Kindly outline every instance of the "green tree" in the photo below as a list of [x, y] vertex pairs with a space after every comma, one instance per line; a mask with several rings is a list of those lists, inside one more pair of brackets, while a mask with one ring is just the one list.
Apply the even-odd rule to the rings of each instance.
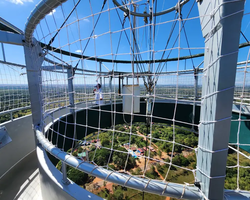
[[89, 178], [88, 174], [82, 172], [77, 169], [76, 169], [72, 167], [68, 167], [67, 173], [67, 177], [71, 180], [75, 182], [75, 183], [79, 185], [84, 185], [88, 180], [88, 176]]
[[117, 189], [116, 191], [115, 189], [114, 195], [113, 193], [114, 199], [119, 200], [123, 200], [123, 191], [121, 189]]
[[110, 140], [107, 138], [103, 138], [101, 141], [101, 145], [105, 147], [109, 147], [111, 144], [110, 145]]
[[182, 155], [183, 154], [178, 154], [180, 155], [175, 156], [172, 161], [175, 165], [182, 166], [188, 166], [190, 164], [189, 160]]
[[[100, 166], [104, 166], [106, 164], [110, 154], [110, 151], [106, 149], [104, 149], [100, 148], [102, 149], [97, 149], [96, 152], [94, 160], [96, 164]], [[93, 158], [94, 152], [90, 152], [89, 155], [89, 159], [92, 160]]]

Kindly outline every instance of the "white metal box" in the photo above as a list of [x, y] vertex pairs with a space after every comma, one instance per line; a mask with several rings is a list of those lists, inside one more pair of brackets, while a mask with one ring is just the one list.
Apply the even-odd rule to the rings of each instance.
[[[140, 113], [140, 86], [138, 85], [123, 85], [122, 91], [123, 99], [123, 112], [126, 113]], [[133, 106], [133, 111], [132, 108], [132, 104]]]

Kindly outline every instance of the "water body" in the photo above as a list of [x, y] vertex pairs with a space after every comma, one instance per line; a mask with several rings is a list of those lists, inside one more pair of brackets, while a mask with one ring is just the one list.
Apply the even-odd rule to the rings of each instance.
[[[242, 121], [232, 121], [231, 124], [231, 129], [229, 142], [232, 143], [237, 143], [238, 131], [239, 133], [239, 143], [242, 144], [249, 144], [247, 145], [240, 145], [240, 148], [250, 153], [250, 121], [250, 116], [246, 115], [241, 115], [241, 120], [244, 120]], [[237, 113], [233, 113], [232, 116], [232, 120], [238, 120], [239, 118], [239, 114]], [[249, 121], [243, 121], [245, 120], [249, 120]]]

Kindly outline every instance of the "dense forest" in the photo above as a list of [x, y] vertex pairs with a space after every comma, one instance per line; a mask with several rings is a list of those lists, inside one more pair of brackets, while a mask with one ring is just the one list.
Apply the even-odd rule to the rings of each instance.
[[[30, 105], [29, 95], [28, 86], [26, 85], [3, 85], [5, 86], [0, 86], [0, 113], [6, 111], [18, 108], [27, 107], [31, 106]], [[13, 119], [21, 117], [26, 115], [31, 114], [31, 110], [28, 108], [25, 109], [12, 112], [12, 117]], [[11, 120], [11, 115], [9, 112], [8, 114], [4, 114], [0, 115], [0, 123]]]
[[[153, 124], [151, 127], [151, 135], [147, 134], [149, 130], [144, 123], [134, 123], [132, 127], [125, 124], [120, 124], [115, 126], [114, 131], [103, 131], [99, 133], [95, 132], [82, 139], [84, 141], [100, 141], [98, 147], [95, 143], [87, 145], [89, 147], [79, 145], [72, 154], [78, 157], [78, 154], [88, 150], [89, 160], [100, 166], [106, 166], [117, 171], [125, 169], [129, 173], [135, 175], [143, 176], [143, 174], [148, 178], [168, 181], [178, 183], [194, 183], [194, 175], [191, 170], [196, 169], [196, 154], [192, 148], [196, 148], [198, 143], [198, 138], [197, 134], [182, 127], [176, 126], [174, 130], [173, 127], [166, 124]], [[69, 178], [81, 186], [102, 197], [110, 200], [117, 199], [123, 200], [127, 199], [140, 200], [144, 194], [144, 199], [165, 199], [165, 197], [161, 197], [153, 194], [145, 193], [107, 182], [99, 180], [95, 181], [97, 178], [90, 176], [71, 167], [67, 167], [67, 173]], [[237, 173], [239, 172], [240, 179], [239, 184], [240, 188], [244, 190], [250, 190], [250, 169], [246, 168], [240, 168], [234, 167], [232, 168], [227, 168], [227, 174], [225, 184], [226, 189], [237, 189]], [[144, 153], [145, 156], [134, 157], [127, 154], [128, 148], [124, 144], [128, 143], [137, 149], [151, 145], [156, 150], [150, 153], [148, 148]], [[237, 154], [229, 149], [227, 166], [237, 166]], [[250, 163], [249, 159], [239, 155], [239, 165], [249, 167]], [[146, 169], [143, 161], [147, 156], [158, 161], [150, 161]], [[185, 146], [174, 144], [174, 155], [168, 155], [172, 152], [173, 146], [173, 134], [176, 142]], [[60, 161], [56, 167], [60, 170]], [[177, 166], [181, 166], [190, 170], [186, 170]], [[131, 135], [130, 132], [139, 134]], [[188, 150], [186, 146], [192, 147]], [[249, 153], [243, 152], [249, 156]], [[70, 148], [69, 152], [73, 151]], [[161, 160], [165, 162], [163, 164]]]
[[[131, 174], [136, 175], [143, 175], [145, 170], [145, 176], [149, 178], [162, 180], [167, 175], [166, 181], [178, 182], [183, 183], [183, 181], [193, 183], [194, 178], [193, 174], [180, 168], [157, 162], [150, 161], [146, 169], [143, 160], [148, 156], [153, 159], [161, 159], [166, 163], [170, 163], [171, 158], [165, 153], [171, 151], [173, 146], [172, 142], [163, 142], [162, 140], [173, 141], [173, 127], [165, 124], [152, 124], [152, 135], [151, 144], [155, 150], [151, 153], [149, 149], [144, 152], [145, 157], [134, 157], [127, 154], [128, 147], [124, 147], [124, 144], [130, 143], [132, 147], [136, 147], [137, 149], [149, 146], [151, 137], [147, 134], [148, 130], [146, 125], [143, 123], [134, 123], [132, 127], [124, 124], [115, 125], [115, 131], [104, 131], [98, 134], [95, 132], [82, 139], [86, 141], [95, 141], [98, 139], [100, 142], [101, 148], [97, 148], [94, 143], [89, 145], [88, 147], [79, 145], [72, 154], [77, 156], [88, 148], [89, 160], [100, 166], [107, 166], [111, 169], [119, 171], [124, 169]], [[165, 199], [165, 197], [160, 197], [156, 195], [141, 192], [124, 187], [112, 184], [111, 189], [108, 189], [104, 186], [98, 189], [91, 189], [92, 192], [107, 199], [141, 199], [142, 195], [144, 195], [144, 199]], [[177, 149], [179, 153], [172, 157], [172, 163], [176, 165], [184, 166], [190, 169], [194, 169], [196, 158], [193, 151], [191, 151], [189, 156], [185, 156], [181, 153], [186, 149], [182, 146], [176, 145], [175, 151]], [[68, 177], [75, 182], [85, 188], [89, 188], [92, 184], [95, 178], [68, 166], [67, 171]], [[182, 127], [176, 127], [175, 132], [175, 140], [181, 143], [184, 141], [185, 145], [196, 148], [198, 140], [196, 135]], [[129, 134], [130, 130], [134, 133], [142, 134], [141, 136]], [[59, 161], [57, 168], [60, 169], [61, 165]], [[184, 140], [188, 136], [189, 140]], [[159, 146], [158, 150], [156, 150], [157, 146]], [[72, 152], [71, 148], [68, 152]], [[109, 150], [114, 148], [114, 151]]]

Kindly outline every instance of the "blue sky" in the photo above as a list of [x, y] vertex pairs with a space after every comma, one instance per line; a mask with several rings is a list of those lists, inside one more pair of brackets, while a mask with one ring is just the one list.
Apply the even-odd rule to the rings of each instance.
[[[22, 30], [24, 30], [27, 19], [31, 12], [39, 1], [40, 0], [0, 0], [0, 9], [1, 7], [0, 17], [4, 18], [6, 20], [17, 27]], [[13, 53], [15, 56], [15, 61], [21, 64], [25, 63], [23, 58], [24, 54], [23, 55], [22, 47], [16, 47], [13, 45], [5, 45], [6, 60], [11, 61], [13, 57]], [[0, 59], [2, 59], [2, 54], [1, 52]]]
[[[84, 54], [92, 56], [98, 56], [111, 59], [131, 59], [131, 51], [124, 33], [122, 35], [118, 52], [119, 55], [115, 56], [120, 36], [121, 23], [115, 10], [112, 10], [113, 6], [112, 1], [108, 1], [105, 6], [104, 10], [93, 34], [92, 35], [87, 48]], [[103, 2], [99, 0], [91, 0], [91, 5], [86, 0], [82, 0], [75, 11], [66, 23], [71, 25], [62, 29], [51, 46], [60, 47], [65, 50], [80, 54], [85, 47]], [[0, 0], [1, 11], [0, 16], [22, 30], [24, 30], [27, 19], [31, 12], [39, 1], [37, 0]], [[41, 39], [42, 42], [47, 43], [55, 33], [56, 29], [61, 25], [66, 17], [74, 6], [71, 0], [57, 8], [40, 23], [34, 35], [37, 39]], [[164, 49], [173, 24], [172, 20], [175, 18], [175, 11], [171, 13], [158, 17], [156, 23], [162, 23], [156, 27], [156, 32], [155, 43], [151, 45], [154, 50], [161, 50], [154, 55], [158, 59], [162, 57], [162, 49]], [[186, 21], [185, 28], [189, 45], [192, 49], [190, 51], [194, 54], [203, 52], [204, 42], [201, 32], [198, 18]], [[151, 56], [147, 51], [149, 48], [149, 26], [145, 26], [143, 18], [138, 18], [136, 23], [139, 28], [137, 34], [139, 46], [141, 52], [146, 51], [141, 55], [143, 59], [147, 59]], [[23, 54], [21, 47], [13, 48], [13, 46], [5, 45], [6, 51], [6, 57], [11, 61], [15, 54], [15, 62], [24, 64]], [[193, 64], [191, 59], [186, 61], [176, 62], [170, 62], [162, 68], [169, 71], [187, 69], [191, 69]], [[246, 14], [243, 19], [242, 31], [250, 41], [250, 15]], [[116, 65], [104, 63], [106, 67], [102, 66], [102, 70], [107, 72], [106, 68], [125, 71], [131, 71], [131, 65]], [[159, 0], [157, 6], [157, 10], [166, 9], [174, 5], [178, 1], [168, 1], [168, 4], [163, 1]], [[190, 53], [188, 49], [182, 49], [179, 53], [178, 49], [173, 49], [169, 57], [183, 56], [190, 55]], [[99, 64], [88, 61], [81, 64], [86, 69], [99, 70]], [[185, 19], [193, 4], [194, 0], [190, 0], [183, 8], [182, 14]], [[137, 4], [141, 4], [137, 7], [138, 12], [148, 11], [150, 7], [143, 5], [147, 1], [143, 0]], [[180, 47], [184, 48], [188, 47], [185, 34], [182, 30], [180, 40]], [[240, 51], [239, 62], [246, 59], [248, 48]], [[65, 60], [74, 66], [78, 62], [78, 58], [71, 58], [63, 56]], [[198, 16], [198, 12], [196, 2], [189, 17], [190, 18]], [[171, 48], [177, 36], [172, 36], [167, 48]], [[178, 21], [172, 35], [177, 35], [180, 24]], [[250, 2], [248, 0], [245, 7], [246, 9], [245, 13], [250, 13]], [[195, 67], [202, 61], [202, 57], [193, 60]], [[127, 17], [124, 27], [129, 29], [130, 23]], [[131, 33], [128, 29], [127, 32], [130, 42], [132, 43], [132, 37]], [[123, 12], [118, 10], [119, 14], [123, 20]], [[246, 41], [241, 35], [241, 43]], [[153, 66], [154, 70], [159, 66], [157, 64]], [[179, 47], [178, 40], [174, 47]], [[166, 59], [169, 52], [168, 50], [164, 57]], [[144, 65], [145, 69], [149, 66]], [[79, 41], [80, 38], [85, 40]], [[0, 59], [3, 59], [1, 54]]]
[[[1, 17], [5, 19], [22, 30], [24, 30], [26, 21], [31, 12], [39, 1], [37, 0], [0, 0], [1, 12]], [[104, 12], [98, 24], [97, 25], [95, 35], [99, 35], [106, 32], [110, 31], [116, 31], [120, 29], [121, 25], [119, 21], [117, 16], [113, 17], [111, 16], [111, 22], [114, 26], [110, 29], [110, 27], [103, 25], [110, 17], [108, 12]], [[111, 45], [109, 36], [111, 35], [107, 34], [95, 39], [96, 46], [105, 48], [97, 48], [95, 53], [98, 55], [105, 55], [106, 53], [103, 49], [107, 48], [111, 49]], [[78, 14], [76, 17], [75, 12], [67, 22], [73, 22], [77, 16], [80, 19], [91, 15], [90, 7], [86, 1], [82, 1], [77, 8]], [[53, 18], [57, 21], [58, 26], [64, 21], [63, 14], [67, 16], [67, 12], [68, 14], [72, 8], [72, 4], [68, 3], [66, 7], [66, 3], [62, 8], [57, 8], [53, 14]], [[80, 21], [82, 27], [87, 28], [84, 31], [84, 35], [81, 35], [81, 37], [87, 37], [89, 36], [93, 26], [93, 21], [92, 16]], [[146, 31], [149, 32], [149, 28], [141, 28], [138, 34], [145, 36], [139, 38], [138, 42], [142, 51], [148, 48], [148, 44], [143, 45], [142, 43], [147, 39], [149, 39], [148, 35], [146, 39], [146, 35]], [[128, 43], [123, 33], [120, 47], [119, 49], [120, 53], [125, 53], [129, 52]], [[156, 41], [155, 48], [159, 49], [163, 49], [165, 46], [165, 42], [161, 42], [162, 35], [158, 33], [162, 31], [156, 28], [156, 33], [158, 37]], [[113, 53], [117, 53], [115, 48], [118, 43], [118, 39], [120, 35], [120, 32], [112, 35], [113, 45]], [[93, 55], [93, 48], [94, 42], [95, 41], [91, 40], [89, 46], [86, 51], [86, 55]], [[95, 4], [99, 0], [92, 0], [92, 4], [97, 6], [92, 7], [94, 13], [100, 11], [101, 4]], [[160, 17], [161, 21], [173, 19], [174, 12], [162, 17]], [[72, 45], [70, 50], [73, 52], [81, 52], [78, 44]], [[187, 22], [187, 31], [189, 35], [189, 40], [194, 42], [195, 34], [189, 34], [188, 30], [190, 30]], [[46, 19], [52, 28], [50, 30], [52, 33], [54, 23], [49, 20], [53, 21], [52, 16], [51, 16]], [[173, 23], [166, 23], [165, 25], [161, 25], [161, 29], [170, 29]], [[73, 35], [69, 35], [71, 42], [76, 38], [79, 38], [79, 35], [70, 33]], [[143, 19], [141, 18], [137, 20], [138, 26], [143, 26]], [[118, 56], [117, 59], [131, 59], [127, 56]], [[80, 8], [84, 7], [88, 6], [84, 13], [80, 12]], [[146, 6], [141, 6], [137, 8], [141, 13]], [[142, 58], [146, 59], [149, 58], [148, 53], [144, 53]], [[61, 31], [61, 38], [64, 37], [66, 38], [66, 32]], [[173, 57], [177, 56], [177, 50], [173, 50]], [[165, 5], [166, 8], [175, 5], [175, 2], [172, 2], [171, 5]], [[195, 44], [204, 40], [201, 36]], [[129, 27], [128, 19], [125, 24], [125, 27]], [[114, 5], [105, 5], [104, 11], [107, 7], [111, 7]], [[160, 2], [158, 7], [162, 7], [164, 5]], [[194, 10], [194, 15], [197, 15], [196, 7]], [[71, 29], [78, 28], [73, 25], [72, 24]], [[123, 12], [119, 12], [120, 16], [123, 17]], [[44, 28], [43, 31], [46, 36], [46, 28]], [[199, 24], [199, 20], [195, 20], [197, 25]], [[183, 15], [185, 15], [187, 11], [185, 9]], [[174, 32], [178, 31], [178, 25]], [[160, 59], [162, 53], [158, 53]], [[111, 15], [116, 15], [114, 11]], [[110, 49], [107, 53], [112, 53]], [[56, 45], [56, 39], [53, 45]], [[111, 58], [111, 56], [107, 56], [106, 58]], [[6, 53], [8, 58], [8, 50]], [[95, 16], [95, 20], [98, 18]], [[131, 41], [131, 35], [129, 35]], [[199, 47], [203, 47], [200, 44]], [[67, 42], [65, 39], [65, 43]]]
[[35, 7], [36, 4], [39, 3], [39, 0], [1, 0], [0, 2], [1, 12], [0, 16], [8, 21], [22, 30], [24, 30], [25, 24], [27, 20], [27, 19], [31, 12]]

